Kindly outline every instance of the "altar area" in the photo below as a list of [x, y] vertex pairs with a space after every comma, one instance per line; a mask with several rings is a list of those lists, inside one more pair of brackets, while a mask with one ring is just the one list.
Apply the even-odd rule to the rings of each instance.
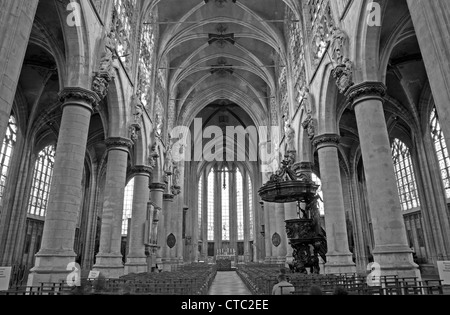
[[236, 251], [233, 249], [223, 249], [221, 250], [217, 250], [217, 253], [215, 259], [218, 271], [232, 271], [236, 267], [237, 255]]

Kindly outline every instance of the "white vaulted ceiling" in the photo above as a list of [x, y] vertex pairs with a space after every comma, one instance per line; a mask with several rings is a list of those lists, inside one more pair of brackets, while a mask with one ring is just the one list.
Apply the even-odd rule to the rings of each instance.
[[[159, 0], [152, 3], [149, 9], [157, 11], [157, 21], [159, 28], [158, 55], [158, 68], [168, 69], [168, 90], [170, 99], [176, 102], [176, 119], [181, 112], [192, 112], [191, 116], [197, 113], [208, 104], [218, 99], [231, 100], [244, 108], [253, 119], [262, 122], [270, 108], [270, 96], [276, 89], [276, 77], [277, 67], [286, 63], [286, 46], [284, 36], [284, 22], [288, 1], [276, 0], [210, 0], [206, 1], [194, 0]], [[161, 66], [166, 60], [168, 66]]]

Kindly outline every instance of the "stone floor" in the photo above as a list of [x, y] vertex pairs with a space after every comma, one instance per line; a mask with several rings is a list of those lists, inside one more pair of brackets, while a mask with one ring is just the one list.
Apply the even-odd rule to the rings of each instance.
[[218, 272], [216, 277], [209, 291], [209, 295], [251, 295], [251, 293], [235, 271], [229, 272]]

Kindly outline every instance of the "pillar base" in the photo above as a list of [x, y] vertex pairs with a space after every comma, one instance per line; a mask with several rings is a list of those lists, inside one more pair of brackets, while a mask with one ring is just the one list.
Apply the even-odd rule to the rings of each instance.
[[[28, 279], [27, 286], [38, 286], [42, 283], [60, 283], [67, 280], [67, 276], [74, 270], [67, 270], [69, 264], [75, 262], [76, 254], [72, 251], [47, 251], [41, 250], [36, 256], [35, 267], [31, 269]], [[81, 278], [81, 269], [79, 272]]]
[[273, 257], [269, 256], [267, 256], [264, 261], [265, 264], [273, 264]]
[[280, 256], [278, 257], [272, 257], [272, 264], [283, 265], [287, 264], [286, 263], [286, 256]]
[[122, 254], [98, 254], [95, 266], [93, 268], [94, 270], [99, 272], [108, 279], [118, 279], [124, 275], [124, 266], [122, 260]]
[[125, 265], [124, 272], [125, 275], [132, 274], [139, 274], [148, 272], [148, 267], [147, 258], [145, 257], [127, 257], [127, 261]]
[[379, 264], [381, 269], [381, 275], [383, 276], [396, 275], [400, 277], [416, 277], [421, 279], [421, 274], [418, 265], [414, 263], [411, 249], [407, 247], [401, 246], [387, 246], [383, 247], [376, 247], [373, 252], [374, 262]]
[[325, 274], [356, 274], [356, 266], [352, 260], [352, 254], [350, 253], [348, 254], [327, 254], [327, 262], [325, 265]]

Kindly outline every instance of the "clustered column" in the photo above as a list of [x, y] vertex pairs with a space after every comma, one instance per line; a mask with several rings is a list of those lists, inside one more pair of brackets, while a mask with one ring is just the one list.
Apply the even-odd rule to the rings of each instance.
[[383, 107], [383, 101], [386, 91], [384, 84], [377, 82], [366, 82], [351, 88], [347, 93], [348, 100], [353, 104], [356, 115], [367, 186], [368, 201], [372, 220], [375, 243], [375, 248], [373, 252], [375, 262], [380, 264], [382, 275], [396, 275], [408, 277], [421, 275], [413, 261], [412, 252], [408, 245], [405, 226], [401, 211], [401, 207], [395, 175], [395, 170], [392, 158], [389, 137]]
[[151, 184], [150, 183], [151, 197], [152, 200], [155, 206], [156, 204], [155, 211], [159, 212], [157, 217], [159, 218], [157, 229], [157, 233], [156, 237], [157, 239], [157, 243], [159, 248], [156, 255], [156, 265], [158, 265], [158, 268], [162, 268], [163, 247], [165, 243], [164, 219], [165, 215], [163, 207], [163, 198], [164, 192], [166, 188], [166, 183], [161, 183], [155, 182]]
[[[163, 195], [164, 222], [164, 229], [162, 230], [164, 233], [161, 239], [162, 243], [161, 244], [163, 249], [162, 254], [162, 262], [164, 271], [172, 271], [172, 265], [175, 260], [176, 252], [176, 244], [181, 241], [175, 235], [173, 228], [177, 222], [174, 222], [175, 217], [174, 212], [174, 206], [175, 204], [174, 199], [174, 195], [167, 193]], [[174, 235], [172, 240], [168, 238], [169, 235]], [[174, 243], [170, 244], [171, 241], [174, 241]]]
[[63, 111], [62, 119], [53, 171], [53, 176], [42, 239], [41, 248], [36, 257], [35, 267], [31, 271], [27, 284], [31, 286], [44, 282], [58, 282], [65, 279], [70, 271], [67, 271], [68, 264], [74, 262], [76, 255], [73, 248], [75, 236], [75, 231], [81, 205], [82, 187], [82, 177], [84, 166], [87, 140], [91, 116], [94, 107], [100, 100], [96, 93], [80, 88], [67, 88], [60, 93]]
[[152, 173], [152, 168], [147, 166], [135, 166], [131, 169], [135, 180], [134, 188], [130, 236], [129, 237], [129, 252], [127, 256], [127, 262], [125, 266], [125, 274], [147, 272], [147, 257], [145, 251], [145, 242], [144, 237], [146, 232], [144, 230], [147, 219], [147, 209], [150, 192], [148, 187], [150, 178]]
[[327, 255], [327, 262], [325, 266], [325, 273], [329, 274], [348, 273], [356, 273], [356, 267], [352, 260], [352, 255], [349, 249], [345, 210], [339, 164], [338, 149], [340, 136], [333, 134], [325, 134], [314, 138], [313, 145], [318, 150], [322, 187], [324, 196], [325, 220], [328, 250]]
[[110, 138], [105, 141], [108, 152], [108, 157], [105, 190], [102, 217], [100, 244], [100, 251], [97, 256], [96, 263], [94, 269], [101, 272], [106, 278], [118, 278], [124, 274], [123, 256], [121, 252], [123, 210], [126, 179], [129, 151], [133, 143], [130, 139], [122, 138]]

